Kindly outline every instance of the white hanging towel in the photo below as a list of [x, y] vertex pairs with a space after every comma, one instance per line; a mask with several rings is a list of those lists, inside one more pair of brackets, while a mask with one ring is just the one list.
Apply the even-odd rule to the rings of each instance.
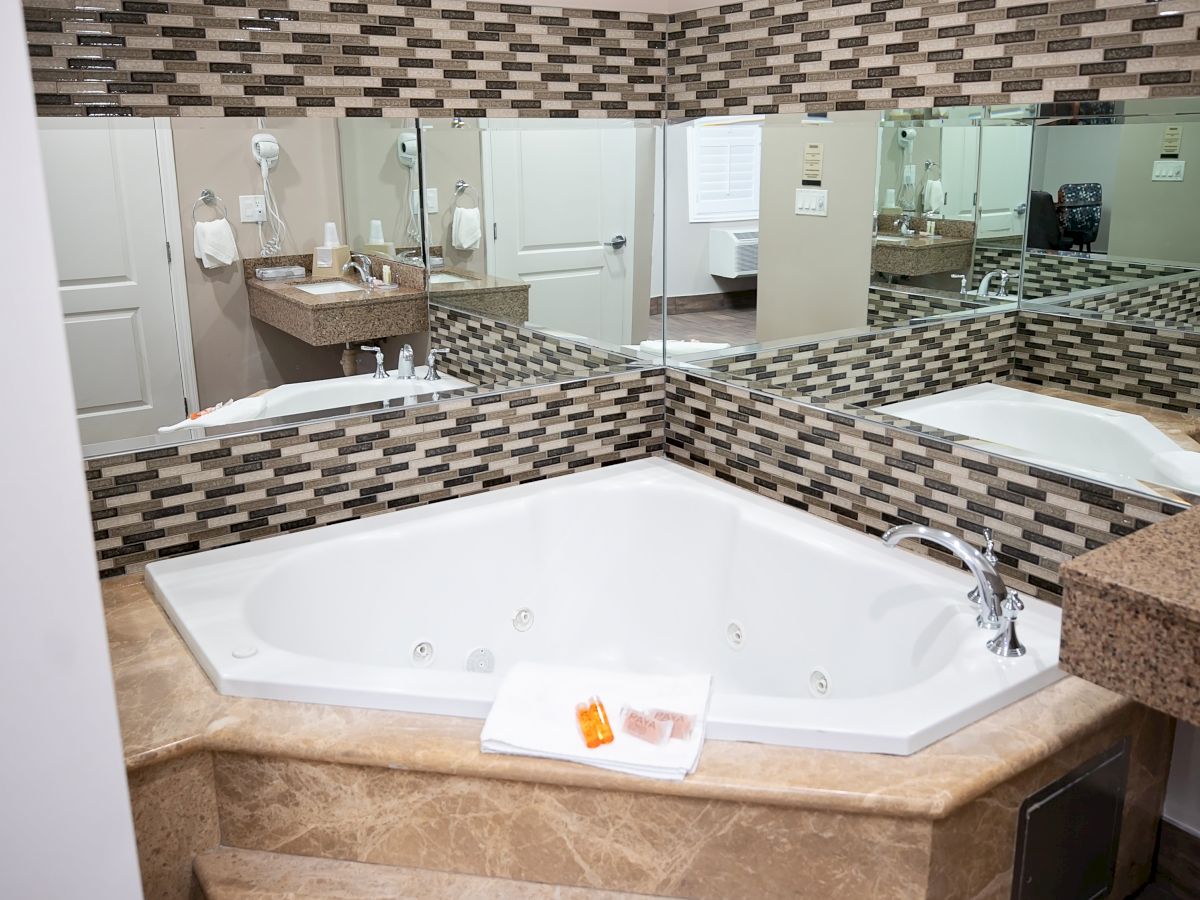
[[[481, 750], [486, 753], [515, 754], [570, 761], [649, 778], [678, 781], [695, 771], [702, 748], [711, 683], [710, 675], [645, 675], [518, 661], [503, 679], [481, 734]], [[649, 744], [624, 732], [619, 719], [624, 706], [639, 710], [662, 709], [696, 717], [689, 737], [659, 745]], [[614, 741], [595, 749], [586, 749], [575, 718], [575, 705], [597, 694], [605, 705], [615, 736]]]
[[454, 210], [452, 228], [452, 244], [454, 248], [461, 250], [473, 250], [478, 248], [480, 239], [482, 235], [480, 211], [478, 208], [464, 208], [456, 207]]
[[234, 235], [229, 222], [222, 218], [213, 221], [197, 222], [194, 226], [194, 254], [204, 268], [209, 269], [231, 264], [239, 259], [238, 251]]
[[946, 202], [946, 195], [940, 180], [927, 180], [924, 187], [923, 206], [926, 214], [935, 213], [939, 213]]

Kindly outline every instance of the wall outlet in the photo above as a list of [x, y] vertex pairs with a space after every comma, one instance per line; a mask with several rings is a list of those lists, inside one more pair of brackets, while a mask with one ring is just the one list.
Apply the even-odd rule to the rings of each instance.
[[798, 188], [795, 192], [795, 215], [827, 217], [828, 189]]
[[263, 195], [239, 195], [240, 219], [241, 223], [261, 223], [266, 221], [265, 199]]
[[1155, 160], [1152, 169], [1152, 182], [1180, 182], [1184, 181], [1185, 160]]

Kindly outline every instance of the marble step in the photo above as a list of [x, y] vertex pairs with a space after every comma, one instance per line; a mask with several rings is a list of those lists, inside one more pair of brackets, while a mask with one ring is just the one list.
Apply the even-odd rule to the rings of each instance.
[[221, 847], [196, 854], [194, 870], [205, 900], [379, 900], [386, 897], [390, 900], [646, 900], [651, 896], [442, 872], [416, 868], [372, 864]]

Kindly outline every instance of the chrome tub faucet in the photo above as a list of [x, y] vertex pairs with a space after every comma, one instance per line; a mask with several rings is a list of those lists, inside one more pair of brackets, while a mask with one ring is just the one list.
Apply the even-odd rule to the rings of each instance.
[[373, 345], [364, 345], [359, 348], [366, 352], [375, 352], [376, 368], [372, 379], [386, 379], [388, 376], [384, 364], [384, 355], [380, 347]]
[[408, 344], [404, 344], [399, 353], [397, 368], [395, 378], [402, 380], [408, 380], [415, 378], [414, 359], [414, 355], [413, 348]]
[[894, 527], [881, 536], [886, 546], [894, 547], [907, 538], [929, 541], [951, 552], [966, 565], [977, 580], [977, 586], [969, 595], [969, 599], [977, 603], [981, 609], [976, 621], [980, 628], [999, 632], [985, 644], [989, 651], [1001, 657], [1021, 657], [1026, 651], [1016, 634], [1016, 620], [1024, 605], [1017, 593], [1008, 589], [994, 566], [996, 558], [992, 550], [994, 545], [990, 531], [986, 532], [987, 546], [984, 553], [947, 531], [913, 524]]

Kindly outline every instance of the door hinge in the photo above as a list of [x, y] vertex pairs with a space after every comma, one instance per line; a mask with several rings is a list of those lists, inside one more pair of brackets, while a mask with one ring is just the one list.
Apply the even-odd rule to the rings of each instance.
[[167, 260], [169, 264], [173, 261], [171, 245], [169, 241], [165, 243], [166, 249]]
[[498, 228], [497, 223], [493, 222], [493, 240], [498, 240]]
[[184, 414], [185, 419], [190, 416], [190, 411], [188, 399], [185, 395], [183, 398]]

